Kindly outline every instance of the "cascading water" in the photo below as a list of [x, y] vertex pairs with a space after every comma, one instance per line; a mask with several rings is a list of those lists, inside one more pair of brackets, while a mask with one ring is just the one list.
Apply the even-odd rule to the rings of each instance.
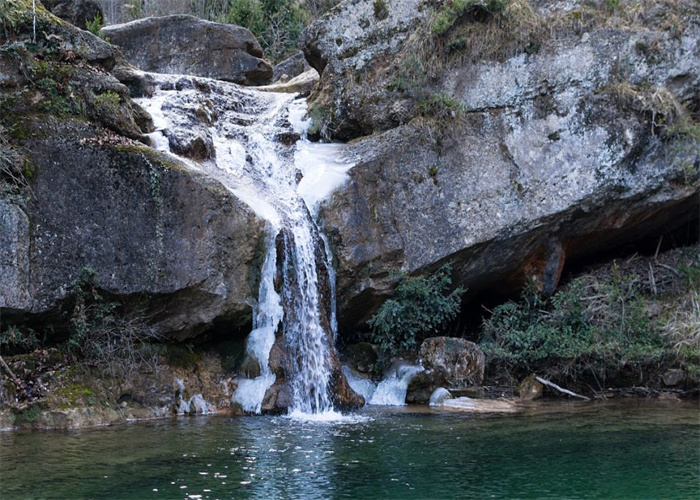
[[[347, 178], [346, 173], [353, 165], [342, 160], [342, 146], [335, 144], [314, 144], [306, 140], [305, 102], [287, 94], [265, 93], [222, 82], [199, 78], [151, 74], [155, 90], [152, 98], [142, 100], [141, 104], [153, 116], [157, 131], [151, 135], [154, 146], [163, 151], [168, 142], [192, 139], [193, 128], [203, 144], [210, 140], [216, 156], [193, 165], [218, 180], [266, 221], [267, 251], [262, 269], [258, 300], [254, 311], [253, 330], [247, 340], [246, 353], [259, 363], [259, 375], [254, 378], [241, 380], [232, 398], [248, 412], [260, 412], [264, 396], [276, 379], [269, 366], [269, 354], [278, 333], [282, 330], [293, 369], [288, 375], [292, 396], [292, 412], [323, 413], [333, 409], [330, 391], [331, 369], [329, 360], [337, 328], [335, 312], [335, 277], [327, 243], [315, 221], [320, 202]], [[283, 280], [281, 289], [275, 289], [275, 278], [281, 266]], [[283, 254], [279, 263], [278, 249], [281, 245]], [[284, 138], [294, 146], [284, 145]]]
[[398, 406], [405, 405], [406, 396], [409, 383], [414, 376], [424, 371], [422, 366], [401, 361], [396, 363], [388, 372], [387, 376], [379, 384], [373, 394], [368, 404], [373, 405]]

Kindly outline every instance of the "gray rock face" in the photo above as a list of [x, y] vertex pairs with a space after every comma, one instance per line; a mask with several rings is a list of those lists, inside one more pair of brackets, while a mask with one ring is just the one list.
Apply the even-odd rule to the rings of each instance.
[[298, 52], [298, 53], [281, 62], [274, 66], [273, 73], [273, 82], [279, 81], [281, 77], [286, 75], [287, 79], [292, 79], [311, 69], [311, 67], [305, 59], [303, 52]]
[[434, 337], [425, 340], [420, 348], [420, 355], [424, 367], [429, 370], [442, 370], [446, 381], [449, 387], [459, 387], [475, 385], [481, 385], [484, 377], [485, 361], [485, 355], [477, 344], [460, 338], [440, 337]]
[[[437, 48], [460, 40], [438, 39], [432, 32], [430, 7], [419, 10], [412, 0], [388, 0], [389, 17], [373, 22], [370, 1], [347, 3], [312, 25], [306, 34], [305, 53], [311, 64], [322, 72], [320, 84], [310, 99], [320, 118], [321, 135], [344, 139], [359, 137], [353, 144], [357, 164], [350, 172], [351, 179], [322, 210], [338, 260], [338, 299], [342, 327], [352, 328], [366, 320], [391, 290], [390, 271], [398, 269], [411, 273], [428, 272], [447, 260], [452, 263], [454, 283], [467, 287], [466, 300], [483, 289], [512, 292], [533, 276], [548, 294], [555, 289], [564, 263], [671, 229], [697, 218], [699, 144], [692, 132], [697, 127], [700, 80], [700, 23], [696, 9], [681, 10], [682, 27], [674, 32], [654, 20], [665, 13], [644, 12], [648, 27], [631, 24], [621, 29], [591, 22], [583, 34], [573, 27], [530, 36], [536, 48], [511, 44], [511, 32], [500, 32], [492, 43], [503, 52], [476, 56], [469, 54], [420, 55], [418, 41]], [[545, 27], [570, 19], [572, 9], [587, 12], [584, 3], [531, 2], [535, 22]]]
[[[191, 338], [216, 324], [234, 329], [250, 320], [250, 304], [258, 289], [262, 231], [259, 219], [223, 186], [170, 156], [162, 155], [138, 142], [151, 127], [149, 116], [129, 98], [129, 90], [106, 71], [125, 64], [117, 50], [99, 38], [66, 23], [59, 23], [43, 9], [38, 11], [37, 53], [19, 49], [32, 35], [32, 12], [24, 14], [13, 35], [12, 43], [4, 43], [0, 67], [3, 130], [15, 130], [1, 141], [23, 156], [25, 183], [14, 183], [3, 173], [0, 179], [0, 314], [4, 325], [30, 325], [43, 332], [55, 331], [57, 338], [70, 327], [75, 280], [87, 266], [94, 271], [100, 292], [106, 300], [118, 302], [126, 313], [137, 310], [156, 325], [157, 330], [176, 339]], [[22, 78], [22, 66], [27, 73], [41, 71], [42, 80]]]
[[113, 25], [103, 28], [103, 33], [111, 42], [119, 47], [129, 61], [141, 70], [169, 74], [184, 74], [206, 77], [228, 81], [244, 85], [263, 85], [271, 81], [273, 73], [272, 66], [262, 59], [263, 53], [259, 44], [251, 32], [242, 27], [211, 22], [185, 15], [169, 16], [143, 19], [119, 25]]
[[255, 261], [262, 227], [249, 209], [217, 183], [190, 172], [176, 160], [158, 155], [148, 148], [139, 146], [112, 147], [94, 144], [94, 131], [85, 125], [47, 123], [41, 127], [42, 135], [25, 144], [37, 171], [32, 184], [33, 195], [25, 210], [8, 203], [0, 203], [0, 217], [3, 222], [0, 238], [3, 242], [0, 305], [4, 320], [12, 323], [13, 315], [49, 314], [59, 327], [66, 320], [60, 318], [61, 303], [71, 296], [71, 286], [83, 267], [89, 266], [96, 272], [100, 288], [112, 297], [121, 297], [128, 302], [139, 297], [160, 331], [181, 339], [193, 336], [210, 326], [215, 319], [226, 318], [234, 323], [246, 321], [250, 314], [248, 303], [257, 290]]
[[82, 29], [87, 29], [87, 22], [92, 21], [98, 17], [104, 21], [104, 16], [101, 6], [94, 0], [42, 0], [42, 3], [56, 16], [67, 21], [76, 26]]

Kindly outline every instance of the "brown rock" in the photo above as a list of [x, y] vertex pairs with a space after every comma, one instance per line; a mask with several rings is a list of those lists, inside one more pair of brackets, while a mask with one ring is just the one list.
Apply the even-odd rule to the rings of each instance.
[[538, 399], [542, 397], [544, 385], [537, 381], [536, 376], [533, 374], [526, 378], [519, 384], [518, 388], [518, 392], [521, 399], [526, 400], [533, 400]]
[[371, 373], [374, 369], [375, 364], [378, 358], [378, 355], [372, 344], [365, 342], [361, 342], [356, 344], [352, 344], [346, 347], [341, 357], [342, 361], [358, 372], [363, 373]]
[[456, 387], [468, 385], [481, 385], [484, 377], [485, 361], [485, 355], [477, 344], [460, 338], [442, 337], [433, 337], [424, 341], [420, 349], [420, 356], [426, 369], [445, 370], [445, 380], [449, 386]]
[[435, 369], [423, 371], [412, 377], [407, 388], [406, 399], [406, 403], [411, 404], [426, 404], [430, 402], [431, 396], [436, 389], [446, 384], [446, 377], [447, 371], [442, 367], [436, 367]]

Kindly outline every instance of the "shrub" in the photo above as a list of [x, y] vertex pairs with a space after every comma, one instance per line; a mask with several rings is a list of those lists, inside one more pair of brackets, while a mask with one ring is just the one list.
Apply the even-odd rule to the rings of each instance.
[[[510, 301], [493, 309], [491, 317], [483, 321], [480, 344], [486, 353], [489, 369], [495, 375], [519, 378], [533, 372], [563, 381], [588, 377], [602, 385], [607, 379], [623, 375], [625, 370], [634, 369], [648, 378], [665, 366], [684, 363], [698, 357], [698, 336], [693, 334], [698, 324], [698, 312], [692, 300], [698, 293], [684, 283], [679, 273], [672, 276], [678, 289], [666, 290], [664, 295], [647, 281], [651, 267], [648, 262], [638, 258], [641, 264], [625, 263], [626, 272], [615, 262], [603, 275], [587, 274], [575, 279], [548, 299], [543, 298], [533, 285], [527, 286], [518, 301]], [[664, 311], [675, 310], [690, 292], [692, 309], [667, 320]], [[681, 354], [679, 347], [688, 347]], [[663, 281], [669, 282], [671, 272]]]
[[21, 352], [27, 352], [39, 347], [40, 343], [35, 331], [31, 329], [22, 329], [14, 325], [10, 325], [0, 333], [0, 351], [4, 354], [13, 354]]
[[104, 300], [99, 290], [99, 283], [95, 271], [87, 265], [81, 270], [72, 287], [75, 294], [75, 301], [71, 321], [71, 334], [67, 342], [68, 348], [72, 351], [80, 354], [87, 360], [113, 375], [130, 373], [145, 362], [149, 362], [154, 358], [150, 343], [160, 340], [160, 336], [147, 323], [144, 317], [134, 314], [122, 314], [118, 303]]
[[458, 314], [464, 289], [460, 288], [449, 291], [451, 284], [451, 266], [447, 263], [431, 276], [403, 277], [396, 290], [395, 298], [386, 301], [368, 322], [371, 329], [371, 340], [378, 345], [382, 359], [385, 363], [390, 357], [404, 351], [415, 351], [425, 338], [439, 334], [442, 328]]
[[104, 24], [101, 16], [99, 13], [91, 20], [86, 20], [86, 27], [89, 32], [96, 36], [102, 37], [101, 30]]
[[265, 57], [275, 62], [279, 62], [298, 50], [297, 43], [302, 31], [307, 24], [310, 18], [308, 11], [304, 10], [300, 4], [292, 0], [229, 0], [227, 10], [219, 15], [219, 20], [248, 28], [258, 39], [265, 53]]

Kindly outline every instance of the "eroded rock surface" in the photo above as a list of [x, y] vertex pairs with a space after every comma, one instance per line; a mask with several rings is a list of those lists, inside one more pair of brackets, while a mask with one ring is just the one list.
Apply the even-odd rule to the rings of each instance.
[[669, 9], [645, 1], [635, 13], [620, 10], [615, 16], [584, 2], [507, 2], [504, 12], [493, 14], [469, 10], [441, 35], [436, 34], [435, 20], [449, 4], [426, 5], [410, 0], [387, 0], [388, 16], [376, 20], [371, 0], [346, 3], [312, 25], [306, 33], [305, 55], [322, 76], [311, 100], [317, 135], [353, 141], [357, 165], [350, 171], [351, 181], [322, 209], [338, 261], [338, 299], [342, 327], [351, 330], [368, 318], [392, 290], [391, 271], [399, 269], [409, 273], [430, 272], [446, 261], [452, 262], [453, 282], [467, 288], [466, 300], [482, 290], [511, 294], [533, 276], [546, 294], [554, 291], [565, 263], [669, 230], [697, 218], [700, 155], [697, 136], [700, 80], [700, 20], [692, 2], [680, 2]]

